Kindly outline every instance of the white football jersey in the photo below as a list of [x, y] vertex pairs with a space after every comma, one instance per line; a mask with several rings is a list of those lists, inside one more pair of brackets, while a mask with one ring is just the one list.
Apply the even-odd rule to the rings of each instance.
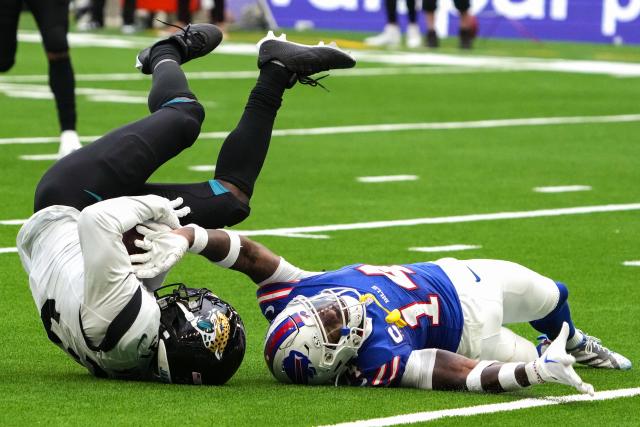
[[65, 206], [52, 206], [36, 213], [24, 224], [17, 237], [17, 246], [24, 268], [28, 274], [31, 291], [49, 338], [96, 376], [139, 379], [149, 377], [158, 339], [160, 310], [155, 298], [132, 273], [128, 254], [122, 240], [122, 233], [139, 223], [152, 218], [165, 200], [157, 196], [141, 196], [112, 199], [92, 205], [81, 212], [74, 208]]

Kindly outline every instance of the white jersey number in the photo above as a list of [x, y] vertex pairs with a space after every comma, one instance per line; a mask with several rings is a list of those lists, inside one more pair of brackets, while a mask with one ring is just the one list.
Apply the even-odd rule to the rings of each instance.
[[[400, 309], [403, 318], [412, 329], [418, 327], [420, 318], [426, 316], [430, 318], [432, 326], [439, 326], [439, 295], [431, 294], [428, 302], [416, 302]], [[387, 266], [361, 265], [357, 269], [364, 274], [370, 276], [385, 276], [399, 286], [408, 290], [414, 290], [418, 288], [416, 284], [411, 279], [409, 275], [416, 273], [406, 267], [397, 265]]]
[[411, 270], [403, 266], [394, 265], [390, 266], [363, 265], [357, 268], [357, 269], [366, 275], [371, 276], [378, 276], [383, 275], [404, 289], [411, 290], [417, 289], [417, 285], [409, 278], [409, 274], [416, 274]]

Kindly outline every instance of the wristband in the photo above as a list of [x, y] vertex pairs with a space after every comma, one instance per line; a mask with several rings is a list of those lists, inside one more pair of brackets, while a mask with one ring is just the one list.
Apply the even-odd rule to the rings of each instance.
[[185, 226], [194, 229], [194, 238], [193, 243], [188, 249], [189, 252], [198, 254], [204, 250], [208, 243], [208, 232], [203, 228], [196, 224], [189, 224]]
[[230, 242], [229, 252], [225, 258], [220, 261], [213, 263], [219, 266], [225, 268], [229, 268], [234, 265], [238, 258], [240, 253], [241, 246], [240, 237], [237, 233], [223, 229], [218, 230], [225, 233], [229, 236]]

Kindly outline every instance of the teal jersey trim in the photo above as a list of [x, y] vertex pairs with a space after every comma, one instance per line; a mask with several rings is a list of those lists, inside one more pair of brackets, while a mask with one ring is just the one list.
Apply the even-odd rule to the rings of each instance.
[[91, 196], [95, 198], [98, 202], [102, 201], [103, 199], [102, 197], [88, 190], [84, 189], [83, 191], [87, 193]]
[[229, 190], [216, 180], [208, 180], [209, 184], [215, 196], [230, 192], [229, 191]]
[[198, 102], [195, 100], [190, 98], [182, 97], [178, 97], [168, 101], [161, 105], [161, 107], [164, 107], [172, 104], [183, 103], [189, 103]]

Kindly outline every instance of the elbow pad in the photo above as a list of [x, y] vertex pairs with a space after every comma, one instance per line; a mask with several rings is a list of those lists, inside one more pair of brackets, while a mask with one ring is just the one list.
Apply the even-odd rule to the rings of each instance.
[[401, 380], [401, 387], [409, 387], [432, 390], [432, 377], [437, 353], [437, 349], [424, 349], [412, 351], [406, 364], [404, 373]]

